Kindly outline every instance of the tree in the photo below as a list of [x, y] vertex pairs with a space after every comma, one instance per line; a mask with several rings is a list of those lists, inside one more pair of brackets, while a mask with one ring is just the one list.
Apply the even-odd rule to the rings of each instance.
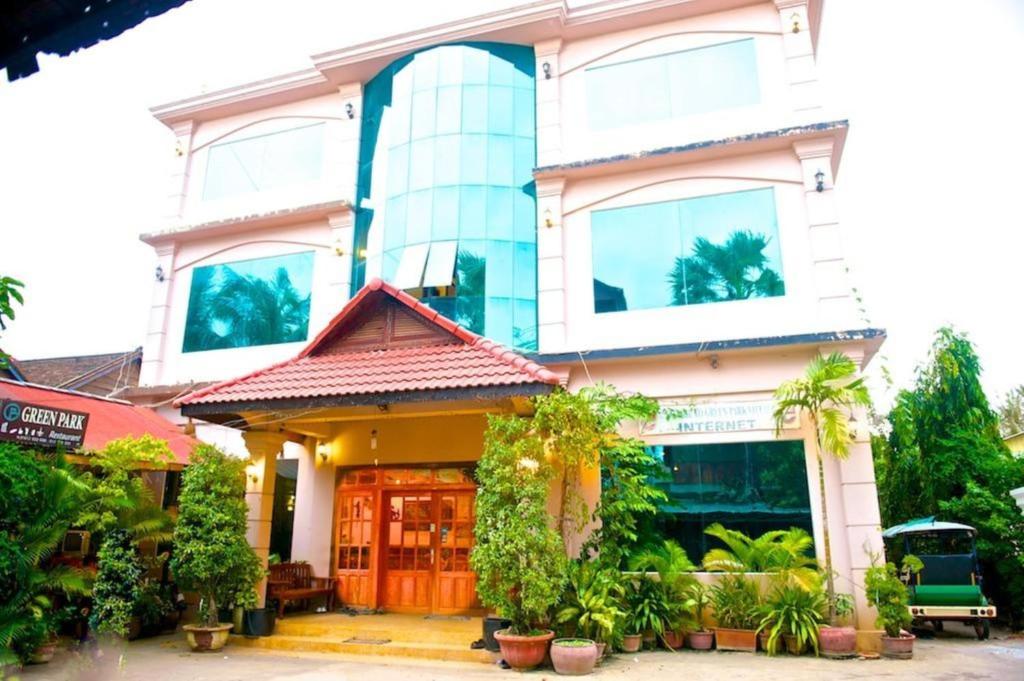
[[1007, 437], [1024, 432], [1024, 385], [1020, 385], [1008, 392], [1004, 402], [998, 408], [1000, 424], [1000, 431], [1003, 436]]
[[111, 634], [124, 638], [129, 635], [130, 622], [140, 599], [140, 591], [143, 568], [136, 550], [127, 532], [120, 530], [113, 530], [107, 534], [98, 553], [98, 570], [93, 589], [93, 607], [90, 616], [90, 624], [99, 634]]
[[978, 529], [977, 544], [987, 593], [1018, 628], [1024, 620], [1024, 554], [1020, 542], [1024, 534], [1024, 519], [1008, 491], [1024, 485], [1024, 462], [1011, 454], [1000, 436], [998, 415], [991, 408], [980, 382], [981, 364], [968, 337], [949, 328], [938, 330], [927, 362], [918, 368], [913, 390], [901, 390], [888, 417], [891, 432], [888, 439], [876, 438], [874, 450], [883, 520], [888, 526], [921, 516], [938, 515], [944, 520], [968, 524]]
[[807, 417], [815, 437], [813, 441], [817, 465], [824, 562], [827, 588], [829, 624], [836, 625], [836, 595], [831, 553], [831, 547], [823, 457], [827, 454], [843, 460], [849, 455], [849, 446], [853, 438], [850, 423], [851, 411], [857, 407], [869, 407], [870, 398], [863, 378], [857, 378], [857, 365], [843, 353], [832, 353], [826, 356], [818, 355], [808, 363], [803, 377], [786, 381], [777, 388], [774, 395], [776, 406], [774, 413], [776, 437], [781, 433], [789, 413], [794, 409]]
[[246, 541], [247, 515], [244, 462], [230, 457], [213, 446], [203, 444], [196, 447], [182, 477], [182, 488], [179, 500], [179, 514], [174, 534], [174, 553], [171, 560], [171, 569], [181, 588], [197, 591], [201, 595], [200, 617], [203, 625], [212, 627], [218, 624], [217, 604], [235, 597], [243, 584], [252, 587], [262, 578], [263, 570], [260, 560]]
[[738, 230], [731, 233], [724, 245], [716, 244], [704, 237], [696, 238], [692, 256], [676, 258], [674, 267], [669, 277], [672, 288], [673, 304], [680, 305], [783, 295], [784, 285], [778, 273], [769, 267], [768, 259], [764, 252], [770, 242], [766, 236], [747, 230]]
[[[24, 300], [21, 290], [24, 286], [23, 282], [8, 276], [4, 276], [0, 275], [0, 331], [7, 329], [5, 319], [12, 321], [15, 319], [16, 315], [14, 308], [14, 303], [23, 304]], [[8, 356], [0, 350], [0, 368], [7, 368]]]

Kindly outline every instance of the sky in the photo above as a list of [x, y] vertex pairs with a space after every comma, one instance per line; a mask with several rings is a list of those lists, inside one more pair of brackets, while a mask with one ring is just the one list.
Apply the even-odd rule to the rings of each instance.
[[[827, 0], [819, 45], [819, 73], [829, 104], [849, 118], [851, 126], [836, 184], [851, 273], [871, 325], [887, 328], [888, 339], [870, 369], [875, 376], [885, 364], [900, 388], [911, 384], [916, 364], [924, 360], [936, 329], [949, 323], [967, 332], [979, 350], [990, 400], [1024, 381], [1024, 317], [1021, 313], [1024, 219], [1019, 208], [1024, 176], [1024, 89], [1019, 84], [1024, 55], [1024, 0]], [[41, 72], [10, 84], [0, 74], [0, 272], [26, 281], [26, 303], [2, 339], [4, 350], [22, 359], [127, 350], [143, 344], [153, 282], [154, 254], [137, 236], [160, 226], [174, 150], [173, 135], [147, 111], [160, 103], [309, 66], [309, 55], [514, 4], [511, 0], [381, 0], [359, 4], [327, 0], [194, 0], [111, 40], [66, 58], [41, 56]], [[875, 400], [884, 407], [893, 395], [876, 379]]]

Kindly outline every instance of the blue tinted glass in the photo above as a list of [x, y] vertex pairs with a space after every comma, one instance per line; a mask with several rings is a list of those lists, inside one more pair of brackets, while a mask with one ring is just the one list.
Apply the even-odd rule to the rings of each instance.
[[436, 126], [437, 134], [457, 133], [461, 132], [461, 121], [462, 89], [457, 86], [439, 88], [437, 95]]
[[513, 243], [509, 241], [502, 241], [488, 240], [486, 248], [487, 267], [486, 292], [488, 296], [513, 296], [514, 261], [513, 252]]
[[526, 138], [533, 139], [535, 127], [535, 111], [534, 94], [533, 90], [516, 89], [514, 93], [514, 134]]
[[421, 190], [408, 194], [408, 206], [406, 240], [407, 244], [423, 243], [429, 241], [431, 237], [432, 205], [432, 189]]
[[438, 83], [441, 85], [461, 85], [463, 81], [463, 58], [464, 48], [457, 46], [443, 46], [435, 49], [439, 56], [439, 64]]
[[486, 234], [488, 239], [509, 240], [513, 238], [514, 219], [513, 206], [513, 188], [492, 186], [487, 188], [487, 223]]
[[514, 201], [515, 223], [514, 236], [515, 240], [535, 244], [536, 240], [536, 227], [537, 209], [534, 197], [525, 191], [517, 189], [514, 193]]
[[315, 124], [241, 140], [219, 143], [209, 148], [203, 191], [203, 200], [216, 199], [243, 194], [263, 192], [316, 180], [321, 176], [324, 138], [324, 124]]
[[488, 176], [487, 169], [488, 136], [480, 134], [463, 134], [461, 138], [461, 147], [460, 151], [461, 163], [461, 183], [466, 184], [486, 184]]
[[462, 90], [463, 95], [462, 104], [462, 133], [488, 133], [488, 88], [484, 86], [474, 86], [465, 86]]
[[437, 107], [436, 90], [421, 90], [413, 93], [412, 106], [412, 114], [411, 129], [412, 139], [416, 140], [425, 137], [435, 135], [435, 116]]
[[493, 185], [513, 186], [515, 180], [514, 171], [514, 146], [512, 137], [500, 136], [489, 136], [488, 140], [487, 157], [487, 183]]
[[604, 129], [752, 105], [761, 101], [755, 44], [752, 38], [742, 40], [588, 69], [586, 78], [588, 113], [591, 129]]
[[414, 72], [413, 87], [416, 91], [432, 89], [437, 85], [438, 78], [439, 56], [437, 50], [429, 50], [415, 55], [413, 62]]
[[510, 87], [491, 87], [489, 90], [488, 111], [489, 118], [488, 131], [490, 135], [511, 135], [514, 131], [514, 119], [515, 115], [514, 100], [514, 90]]
[[404, 246], [406, 234], [407, 216], [407, 195], [401, 195], [387, 201], [385, 217], [384, 250], [390, 250]]
[[433, 217], [432, 241], [454, 240], [458, 238], [459, 222], [459, 187], [440, 187], [434, 190], [433, 205], [434, 212]]
[[514, 152], [514, 174], [513, 183], [516, 185], [521, 186], [533, 182], [533, 169], [536, 157], [535, 152], [535, 143], [533, 138], [519, 137], [513, 138]]
[[490, 70], [488, 82], [490, 86], [512, 86], [514, 81], [514, 68], [511, 62], [502, 59], [491, 57], [489, 67]]
[[773, 189], [762, 189], [594, 212], [592, 216], [592, 233], [595, 312], [601, 312], [718, 302], [785, 295]]
[[[303, 341], [307, 338], [309, 319], [313, 260], [313, 252], [249, 260], [193, 268], [183, 344], [183, 353]], [[278, 314], [269, 316], [263, 313], [268, 309], [274, 309]]]
[[514, 300], [514, 316], [513, 339], [514, 347], [523, 350], [533, 349], [537, 347], [537, 309], [535, 299], [518, 299]]
[[497, 298], [489, 295], [486, 299], [485, 311], [486, 317], [486, 332], [488, 336], [497, 342], [507, 346], [513, 346], [513, 307], [511, 298]]
[[416, 140], [410, 144], [409, 177], [409, 191], [431, 188], [434, 183], [434, 137]]
[[394, 195], [401, 194], [407, 191], [408, 187], [409, 151], [409, 145], [404, 144], [391, 150], [388, 156], [388, 184], [387, 189], [389, 195]]
[[460, 193], [460, 226], [459, 235], [460, 239], [467, 239], [484, 238], [486, 234], [487, 217], [486, 202], [486, 186], [462, 186]]
[[443, 135], [435, 138], [434, 165], [434, 184], [437, 186], [458, 185], [462, 183], [461, 161], [461, 143], [462, 137], [458, 135]]
[[533, 243], [520, 242], [515, 244], [514, 263], [514, 294], [517, 298], [526, 299], [535, 299], [537, 287], [537, 262], [536, 247]]
[[489, 64], [491, 57], [487, 51], [481, 49], [471, 48], [462, 48], [463, 58], [463, 84], [487, 84], [489, 81]]

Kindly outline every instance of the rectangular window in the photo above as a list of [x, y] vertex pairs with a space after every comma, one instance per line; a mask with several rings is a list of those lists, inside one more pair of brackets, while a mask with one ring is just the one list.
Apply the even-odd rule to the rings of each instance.
[[178, 499], [180, 494], [181, 484], [181, 471], [169, 470], [165, 472], [163, 493], [162, 498], [162, 508], [165, 510], [172, 507], [176, 508], [178, 505]]
[[182, 352], [191, 352], [304, 341], [307, 337], [309, 320], [313, 261], [313, 251], [295, 254], [198, 267], [193, 270]]
[[601, 130], [676, 118], [757, 104], [760, 98], [754, 38], [741, 40], [587, 69], [586, 73], [588, 114], [591, 129]]
[[696, 563], [709, 549], [719, 545], [716, 540], [704, 534], [704, 530], [714, 522], [754, 537], [770, 530], [786, 530], [795, 526], [813, 534], [803, 441], [769, 441], [765, 442], [652, 447], [650, 451], [663, 462], [667, 476], [658, 483], [669, 498], [656, 517], [656, 527], [665, 538], [676, 539]]
[[667, 202], [596, 211], [591, 215], [594, 300], [594, 311], [598, 313], [688, 305], [784, 295], [784, 286], [773, 188], [767, 188]]
[[324, 123], [317, 123], [274, 133], [212, 145], [209, 150], [203, 192], [203, 200], [214, 200], [240, 195], [270, 191], [279, 188], [317, 180], [321, 177], [324, 140]]

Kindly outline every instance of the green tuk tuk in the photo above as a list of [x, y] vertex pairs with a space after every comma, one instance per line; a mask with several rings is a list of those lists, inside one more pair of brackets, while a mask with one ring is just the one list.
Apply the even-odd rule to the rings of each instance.
[[924, 568], [911, 579], [909, 610], [916, 623], [931, 622], [936, 631], [941, 631], [945, 621], [957, 621], [972, 625], [979, 640], [988, 639], [990, 631], [990, 622], [998, 612], [988, 601], [982, 592], [982, 581], [975, 543], [976, 531], [973, 527], [957, 523], [937, 521], [932, 517], [913, 520], [887, 529], [883, 533], [883, 538], [894, 541], [893, 551], [903, 555], [912, 554], [921, 560]]

